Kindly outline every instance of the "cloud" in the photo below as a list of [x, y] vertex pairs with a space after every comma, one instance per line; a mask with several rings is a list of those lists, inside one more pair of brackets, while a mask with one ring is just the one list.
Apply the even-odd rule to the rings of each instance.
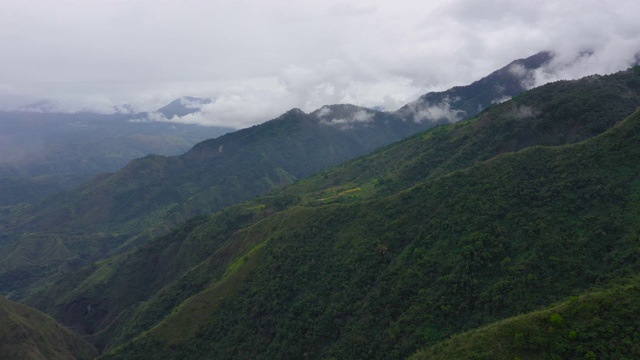
[[[545, 66], [535, 71], [533, 77], [531, 86], [538, 86], [550, 82], [565, 79], [575, 79], [594, 74], [610, 74], [630, 67], [639, 60], [636, 57], [639, 50], [636, 49], [625, 41], [621, 43], [616, 40], [600, 49], [596, 50], [586, 50], [579, 53], [559, 53]], [[640, 44], [640, 38], [636, 44]]]
[[354, 124], [359, 123], [365, 124], [373, 121], [374, 117], [374, 112], [362, 109], [358, 110], [346, 117], [335, 117], [331, 116], [333, 112], [327, 107], [322, 107], [317, 114], [317, 115], [321, 123], [328, 125], [337, 126], [342, 129], [352, 129]]
[[[368, 107], [381, 106], [392, 111], [429, 91], [439, 91], [473, 82], [516, 59], [526, 57], [542, 50], [554, 51], [557, 56], [547, 68], [532, 74], [530, 87], [559, 79], [575, 78], [595, 73], [609, 73], [624, 69], [634, 62], [640, 50], [639, 1], [621, 0], [614, 5], [600, 0], [569, 1], [447, 0], [430, 1], [400, 0], [392, 2], [379, 0], [307, 0], [296, 2], [281, 0], [198, 1], [98, 0], [92, 2], [26, 0], [5, 3], [0, 14], [0, 38], [3, 44], [3, 65], [0, 70], [0, 108], [14, 108], [48, 98], [62, 111], [152, 111], [177, 98], [188, 95], [218, 99], [216, 103], [181, 121], [198, 121], [242, 127], [268, 120], [294, 107], [310, 111], [326, 104], [347, 103]], [[435, 107], [430, 115], [448, 114], [445, 107]]]
[[510, 100], [511, 98], [512, 97], [508, 96], [505, 95], [501, 97], [493, 100], [490, 102], [493, 104], [497, 104], [505, 102]]
[[200, 109], [203, 105], [207, 103], [211, 103], [211, 101], [204, 100], [199, 98], [193, 98], [181, 97], [180, 100], [180, 104], [187, 108], [192, 109]]
[[325, 106], [319, 110], [319, 111], [317, 115], [319, 118], [323, 118], [326, 117], [332, 113], [331, 109], [329, 107]]
[[438, 104], [425, 104], [420, 101], [417, 101], [410, 103], [408, 108], [409, 112], [413, 114], [413, 122], [420, 123], [426, 121], [436, 122], [441, 121], [445, 121], [452, 123], [459, 121], [465, 114], [465, 112], [461, 110], [451, 109], [451, 101], [455, 101], [458, 99], [450, 99], [447, 97]]
[[522, 105], [519, 106], [514, 103], [510, 111], [511, 115], [517, 119], [522, 120], [528, 119], [533, 117], [539, 114], [539, 111], [538, 111], [533, 108], [528, 106]]

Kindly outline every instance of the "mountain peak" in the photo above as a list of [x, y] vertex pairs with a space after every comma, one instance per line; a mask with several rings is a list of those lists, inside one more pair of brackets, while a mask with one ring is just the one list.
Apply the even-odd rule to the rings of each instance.
[[304, 111], [299, 108], [293, 108], [283, 114], [282, 116], [299, 115], [307, 115]]
[[214, 99], [192, 97], [190, 96], [185, 96], [174, 100], [165, 106], [157, 110], [159, 112], [164, 115], [168, 120], [176, 116], [180, 117], [197, 112], [205, 105], [213, 103]]

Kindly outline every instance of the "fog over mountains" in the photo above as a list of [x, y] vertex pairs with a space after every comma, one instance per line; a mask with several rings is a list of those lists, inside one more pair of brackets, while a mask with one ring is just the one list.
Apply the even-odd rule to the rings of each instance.
[[292, 108], [310, 112], [326, 104], [348, 103], [370, 108], [379, 106], [394, 111], [422, 94], [468, 84], [513, 60], [543, 49], [557, 53], [556, 60], [534, 78], [536, 85], [559, 79], [573, 79], [595, 73], [606, 74], [626, 69], [637, 60], [640, 31], [634, 16], [640, 9], [636, 1], [624, 0], [614, 7], [600, 1], [531, 3], [503, 0], [441, 0], [424, 3], [408, 0], [393, 2], [348, 0], [307, 1], [293, 5], [282, 0], [250, 1], [245, 6], [231, 2], [204, 3], [192, 0], [183, 3], [137, 0], [133, 2], [100, 2], [90, 7], [80, 3], [59, 7], [40, 0], [8, 4], [0, 20], [0, 33], [5, 34], [4, 66], [0, 70], [0, 109], [13, 109], [48, 98], [59, 111], [110, 113], [114, 111], [149, 112], [185, 95], [217, 100], [202, 111], [203, 116], [191, 116], [188, 121], [242, 129], [274, 118]]

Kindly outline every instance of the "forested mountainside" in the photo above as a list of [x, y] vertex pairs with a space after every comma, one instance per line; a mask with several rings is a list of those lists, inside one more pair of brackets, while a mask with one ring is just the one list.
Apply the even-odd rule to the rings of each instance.
[[[171, 157], [152, 155], [137, 159], [113, 174], [104, 174], [73, 190], [54, 195], [33, 206], [5, 207], [0, 215], [0, 249], [4, 255], [0, 260], [0, 291], [16, 298], [25, 297], [29, 290], [51, 281], [50, 275], [63, 273], [113, 254], [124, 252], [142, 244], [194, 216], [220, 210], [227, 206], [244, 202], [269, 191], [292, 183], [315, 172], [367, 153], [377, 148], [436, 125], [471, 117], [476, 113], [469, 110], [456, 110], [456, 119], [437, 111], [429, 112], [431, 108], [441, 108], [442, 104], [420, 98], [412, 105], [419, 117], [404, 118], [406, 110], [393, 113], [377, 111], [351, 105], [329, 105], [309, 114], [294, 109], [271, 121], [199, 143], [183, 155]], [[525, 89], [522, 83], [528, 73], [510, 71], [514, 66], [531, 71], [546, 62], [551, 55], [543, 53], [527, 59], [518, 60], [467, 87], [484, 92], [485, 96], [477, 98], [463, 86], [435, 94], [446, 99], [453, 90], [460, 104], [473, 104], [477, 111], [506, 96], [516, 95]], [[448, 109], [457, 109], [455, 103], [447, 103]]]
[[75, 359], [93, 359], [99, 354], [94, 347], [80, 338], [80, 336], [61, 326], [51, 317], [27, 306], [9, 301], [6, 297], [0, 296], [0, 359], [21, 359], [25, 360], [54, 359], [62, 360]]
[[634, 277], [626, 284], [613, 286], [607, 289], [587, 292], [579, 296], [573, 296], [562, 302], [544, 309], [506, 319], [471, 331], [455, 335], [426, 349], [418, 351], [410, 360], [432, 359], [436, 360], [461, 359], [503, 359], [508, 360], [519, 358], [525, 360], [534, 359], [634, 359], [640, 354], [638, 324], [637, 318], [640, 310], [638, 279]]
[[[566, 342], [551, 350], [532, 352], [526, 350], [556, 339], [528, 337], [532, 331], [503, 353], [575, 356], [605, 355], [601, 335], [585, 335], [592, 323], [575, 320], [593, 314], [591, 306], [579, 307], [568, 318], [559, 302], [575, 295], [584, 300], [601, 293], [628, 296], [638, 270], [637, 242], [638, 150], [640, 90], [640, 70], [636, 68], [621, 73], [545, 85], [489, 109], [470, 121], [437, 127], [253, 201], [193, 220], [135, 251], [111, 258], [74, 272], [28, 300], [83, 334], [105, 352], [103, 358], [179, 358], [208, 356], [230, 358], [402, 358], [449, 346], [440, 342], [450, 336], [524, 313], [532, 314], [512, 321], [548, 321], [535, 310], [553, 305], [548, 322], [559, 329], [556, 313], [569, 319], [580, 343]], [[620, 353], [633, 359], [637, 349], [623, 340]], [[624, 329], [625, 338], [634, 339], [638, 323]], [[611, 317], [602, 316], [601, 326], [617, 326]], [[634, 306], [617, 309], [633, 317]]]

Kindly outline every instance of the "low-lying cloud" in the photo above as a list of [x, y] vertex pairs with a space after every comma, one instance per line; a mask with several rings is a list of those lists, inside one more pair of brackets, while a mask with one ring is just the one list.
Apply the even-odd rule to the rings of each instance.
[[452, 100], [447, 97], [440, 102], [435, 104], [428, 103], [426, 104], [421, 101], [416, 101], [409, 104], [408, 109], [413, 116], [413, 121], [419, 123], [427, 121], [434, 122], [440, 122], [445, 121], [451, 123], [457, 122], [463, 118], [466, 113], [464, 111], [451, 108], [451, 102]]
[[337, 126], [342, 129], [348, 129], [353, 128], [354, 124], [360, 123], [365, 124], [373, 121], [375, 115], [373, 111], [362, 109], [356, 111], [352, 113], [347, 116], [334, 116], [333, 112], [330, 108], [325, 106], [321, 108], [317, 114], [317, 116], [322, 124]]

